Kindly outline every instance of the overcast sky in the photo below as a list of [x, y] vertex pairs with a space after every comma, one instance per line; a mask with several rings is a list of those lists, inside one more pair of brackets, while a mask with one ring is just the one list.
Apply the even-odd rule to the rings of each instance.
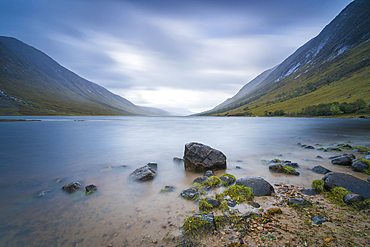
[[280, 63], [298, 48], [316, 35], [352, 1], [350, 0], [146, 0], [19, 0], [0, 0], [0, 35], [14, 37], [44, 52], [63, 66], [88, 80], [98, 84], [138, 105], [156, 107], [164, 109], [175, 108], [185, 108], [195, 112], [208, 110], [236, 94], [240, 88], [263, 71]]

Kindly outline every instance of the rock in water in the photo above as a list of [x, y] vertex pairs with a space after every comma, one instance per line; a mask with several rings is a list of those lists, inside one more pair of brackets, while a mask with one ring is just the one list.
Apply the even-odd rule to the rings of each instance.
[[195, 172], [200, 172], [210, 170], [215, 170], [226, 169], [226, 156], [220, 151], [212, 148], [206, 145], [199, 143], [193, 142], [185, 145], [184, 158], [184, 164], [185, 170]]
[[328, 173], [323, 177], [324, 183], [325, 188], [329, 189], [333, 189], [335, 187], [342, 187], [346, 189], [351, 192], [361, 195], [367, 199], [369, 199], [370, 197], [370, 183], [367, 182], [358, 178], [352, 176], [348, 174], [331, 172], [329, 173]]
[[92, 184], [85, 187], [86, 192], [93, 192], [97, 190], [97, 186], [96, 186]]
[[283, 166], [280, 164], [273, 164], [275, 165], [270, 165], [269, 168], [270, 171], [277, 173], [283, 173]]
[[152, 180], [156, 176], [156, 172], [153, 170], [147, 165], [142, 167], [141, 167], [133, 171], [130, 175], [130, 176], [133, 180], [142, 181]]
[[312, 167], [311, 170], [312, 171], [316, 173], [323, 174], [325, 174], [331, 172], [331, 171], [319, 165]]
[[255, 196], [268, 196], [272, 194], [270, 193], [274, 193], [274, 189], [271, 184], [264, 180], [263, 178], [259, 177], [248, 177], [244, 178], [238, 179], [237, 178], [236, 185], [244, 185], [244, 186], [252, 188], [253, 191]]
[[197, 198], [200, 194], [196, 188], [188, 188], [184, 190], [180, 193], [180, 196], [186, 199], [192, 200]]
[[71, 183], [62, 187], [62, 189], [68, 191], [68, 192], [72, 192], [76, 191], [76, 190], [81, 188], [82, 185], [78, 182], [71, 182]]
[[351, 158], [347, 156], [341, 156], [339, 157], [333, 158], [331, 161], [332, 164], [346, 166], [351, 166], [352, 162]]

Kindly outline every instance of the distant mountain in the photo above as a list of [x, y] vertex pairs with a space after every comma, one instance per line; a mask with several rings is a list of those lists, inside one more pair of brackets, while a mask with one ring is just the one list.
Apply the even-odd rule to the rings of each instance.
[[320, 34], [306, 43], [276, 67], [264, 72], [248, 83], [234, 96], [209, 111], [202, 113], [204, 115], [270, 115], [274, 112], [281, 110], [285, 113], [292, 116], [299, 114], [305, 108], [313, 105], [336, 102], [353, 102], [360, 99], [370, 103], [370, 0], [356, 0], [348, 5], [333, 21], [322, 30]]
[[44, 53], [14, 38], [4, 37], [0, 36], [0, 115], [161, 115], [161, 113], [153, 113], [135, 105], [129, 101], [119, 96], [112, 93], [106, 89], [79, 76], [60, 65]]

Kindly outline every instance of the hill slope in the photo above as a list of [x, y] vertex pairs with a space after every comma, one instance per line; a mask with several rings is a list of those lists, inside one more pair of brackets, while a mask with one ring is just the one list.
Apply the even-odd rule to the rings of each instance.
[[272, 69], [264, 72], [242, 88], [239, 93], [209, 111], [202, 114], [207, 115], [224, 115], [228, 114], [245, 115], [272, 115], [276, 111], [282, 111], [292, 116], [304, 114], [304, 108], [319, 104], [336, 102], [341, 103], [345, 101], [349, 103], [361, 99], [370, 103], [370, 5], [370, 1], [362, 0], [357, 0], [348, 5], [333, 21], [322, 30], [320, 34], [306, 43], [280, 64]]
[[119, 96], [96, 84], [84, 79], [60, 65], [52, 59], [40, 51], [13, 38], [5, 37], [0, 37], [0, 115], [66, 115], [158, 115], [145, 110], [135, 105], [129, 101]]

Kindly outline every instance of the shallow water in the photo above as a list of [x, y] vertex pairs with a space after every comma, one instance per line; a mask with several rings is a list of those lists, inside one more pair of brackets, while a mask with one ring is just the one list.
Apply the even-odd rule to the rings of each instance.
[[[321, 165], [333, 171], [347, 172], [366, 180], [364, 175], [352, 172], [349, 168], [332, 166], [328, 157], [337, 154], [304, 149], [296, 145], [297, 142], [312, 145], [319, 143], [325, 146], [351, 141], [351, 145], [370, 145], [370, 121], [357, 119], [256, 118], [176, 117], [18, 117], [24, 119], [41, 119], [36, 122], [0, 122], [0, 194], [1, 198], [0, 211], [0, 246], [105, 246], [110, 243], [116, 246], [129, 246], [146, 245], [156, 238], [159, 244], [167, 245], [161, 241], [168, 231], [173, 235], [179, 234], [178, 228], [193, 209], [197, 212], [197, 204], [178, 197], [179, 193], [190, 185], [199, 174], [184, 171], [183, 165], [172, 161], [173, 157], [182, 157], [185, 144], [192, 141], [200, 142], [220, 150], [227, 156], [227, 171], [217, 171], [216, 175], [231, 173], [238, 178], [250, 176], [261, 176], [271, 183], [284, 182], [302, 185], [309, 187], [312, 180], [323, 176], [307, 170], [316, 165]], [[275, 174], [268, 171], [267, 161], [276, 158], [299, 163], [300, 177]], [[149, 162], [158, 162], [157, 177], [152, 181], [143, 183], [131, 182], [128, 177], [133, 170]], [[71, 194], [61, 191], [62, 186], [73, 181], [80, 181], [83, 185], [94, 184], [98, 186], [98, 192], [88, 195], [81, 191]], [[164, 194], [158, 193], [166, 185], [176, 186], [175, 192]], [[44, 190], [51, 190], [45, 196], [37, 197], [38, 193]], [[251, 210], [242, 206], [240, 210]], [[315, 158], [322, 155], [323, 159]], [[56, 182], [58, 178], [63, 182]]]

